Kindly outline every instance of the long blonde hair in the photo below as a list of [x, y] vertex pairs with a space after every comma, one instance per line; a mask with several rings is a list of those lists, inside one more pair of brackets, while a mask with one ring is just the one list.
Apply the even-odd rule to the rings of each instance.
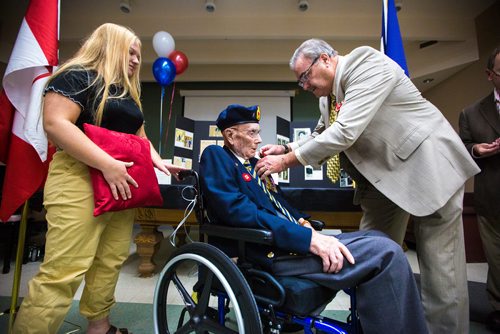
[[122, 98], [128, 95], [132, 98], [142, 111], [140, 99], [141, 90], [140, 85], [139, 75], [142, 59], [139, 57], [140, 64], [134, 73], [129, 79], [128, 72], [130, 47], [135, 41], [141, 48], [141, 43], [139, 39], [131, 29], [112, 23], [105, 23], [100, 26], [86, 39], [81, 47], [76, 54], [61, 66], [56, 72], [54, 76], [65, 70], [72, 70], [84, 67], [87, 70], [93, 70], [97, 72], [96, 78], [90, 85], [100, 85], [96, 88], [97, 96], [101, 95], [102, 97], [95, 113], [95, 124], [100, 125], [106, 101], [109, 97], [111, 85], [117, 85], [123, 89], [120, 95], [112, 98]]

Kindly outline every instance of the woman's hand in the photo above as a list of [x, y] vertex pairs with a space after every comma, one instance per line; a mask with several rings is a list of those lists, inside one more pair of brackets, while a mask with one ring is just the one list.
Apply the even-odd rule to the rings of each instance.
[[[181, 167], [171, 164], [169, 164], [165, 163], [153, 146], [151, 142], [150, 144], [151, 152], [151, 156], [153, 163], [154, 167], [158, 168], [161, 171], [168, 176], [172, 175], [178, 180], [179, 180], [178, 173], [183, 170], [189, 170], [186, 168]], [[145, 136], [144, 129], [142, 128], [141, 127], [142, 131], [141, 135]]]
[[132, 196], [129, 184], [133, 185], [135, 188], [139, 188], [137, 182], [128, 174], [127, 169], [133, 165], [133, 162], [125, 162], [113, 159], [111, 164], [102, 169], [101, 170], [105, 179], [108, 183], [110, 187], [113, 196], [115, 200], [118, 200], [120, 195], [123, 200], [130, 199]]
[[170, 173], [178, 180], [179, 180], [179, 172], [187, 170], [190, 170], [187, 168], [181, 167], [171, 164], [166, 164], [167, 167]]
[[156, 167], [167, 175], [173, 175], [178, 181], [179, 179], [179, 172], [190, 169], [182, 167], [173, 164], [165, 163], [162, 160], [161, 163], [157, 165], [155, 163], [155, 167]]

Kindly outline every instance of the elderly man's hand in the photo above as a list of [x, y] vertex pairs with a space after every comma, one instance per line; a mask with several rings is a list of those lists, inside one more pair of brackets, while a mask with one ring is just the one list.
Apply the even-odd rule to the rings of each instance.
[[345, 245], [341, 243], [338, 239], [332, 236], [324, 235], [313, 230], [312, 233], [310, 248], [310, 252], [321, 257], [323, 264], [323, 271], [330, 273], [338, 273], [343, 268], [344, 258], [350, 263], [354, 265], [355, 261], [352, 255]]

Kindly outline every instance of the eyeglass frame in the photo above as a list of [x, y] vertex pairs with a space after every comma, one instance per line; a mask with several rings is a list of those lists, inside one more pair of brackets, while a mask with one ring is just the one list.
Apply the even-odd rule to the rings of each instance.
[[247, 130], [236, 128], [238, 127], [231, 127], [227, 129], [229, 129], [244, 133], [248, 136], [253, 139], [257, 139], [260, 135], [261, 133], [261, 129], [245, 129]]
[[315, 65], [320, 58], [321, 56], [321, 54], [314, 58], [314, 59], [306, 70], [302, 72], [297, 83], [299, 87], [304, 88], [305, 83], [309, 80], [309, 76], [313, 66]]
[[496, 76], [500, 77], [500, 73], [497, 72], [493, 69], [487, 69], [487, 71], [495, 75]]

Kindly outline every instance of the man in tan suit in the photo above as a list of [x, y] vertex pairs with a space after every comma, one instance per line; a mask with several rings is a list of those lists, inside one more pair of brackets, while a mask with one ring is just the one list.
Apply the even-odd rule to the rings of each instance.
[[406, 222], [393, 217], [404, 217], [407, 213], [414, 215], [415, 234], [421, 274], [422, 300], [429, 328], [432, 333], [469, 333], [468, 298], [462, 217], [464, 182], [480, 171], [466, 150], [457, 134], [438, 109], [429, 102], [425, 100], [397, 63], [373, 48], [361, 47], [344, 56], [340, 56], [330, 45], [321, 40], [312, 39], [305, 42], [296, 50], [290, 62], [290, 67], [295, 73], [301, 87], [313, 93], [318, 98], [332, 95], [343, 103], [336, 120], [330, 124], [326, 99], [322, 98], [320, 106], [321, 116], [315, 131], [309, 137], [286, 146], [266, 145], [261, 150], [261, 154], [267, 156], [256, 165], [259, 175], [267, 175], [298, 164], [319, 166], [336, 154], [343, 152], [357, 172], [363, 177], [371, 188], [361, 196], [360, 200], [364, 213], [363, 221], [370, 223], [360, 228], [375, 228], [382, 231], [397, 230], [395, 234], [402, 235], [406, 229]]
[[474, 177], [474, 198], [480, 235], [488, 264], [487, 291], [489, 299], [494, 311], [487, 317], [487, 324], [490, 329], [496, 332], [500, 332], [500, 204], [500, 75], [500, 47], [497, 47], [488, 59], [486, 72], [488, 79], [494, 86], [492, 93], [468, 107], [460, 114], [459, 123], [460, 136], [469, 152], [481, 168], [481, 172]]

